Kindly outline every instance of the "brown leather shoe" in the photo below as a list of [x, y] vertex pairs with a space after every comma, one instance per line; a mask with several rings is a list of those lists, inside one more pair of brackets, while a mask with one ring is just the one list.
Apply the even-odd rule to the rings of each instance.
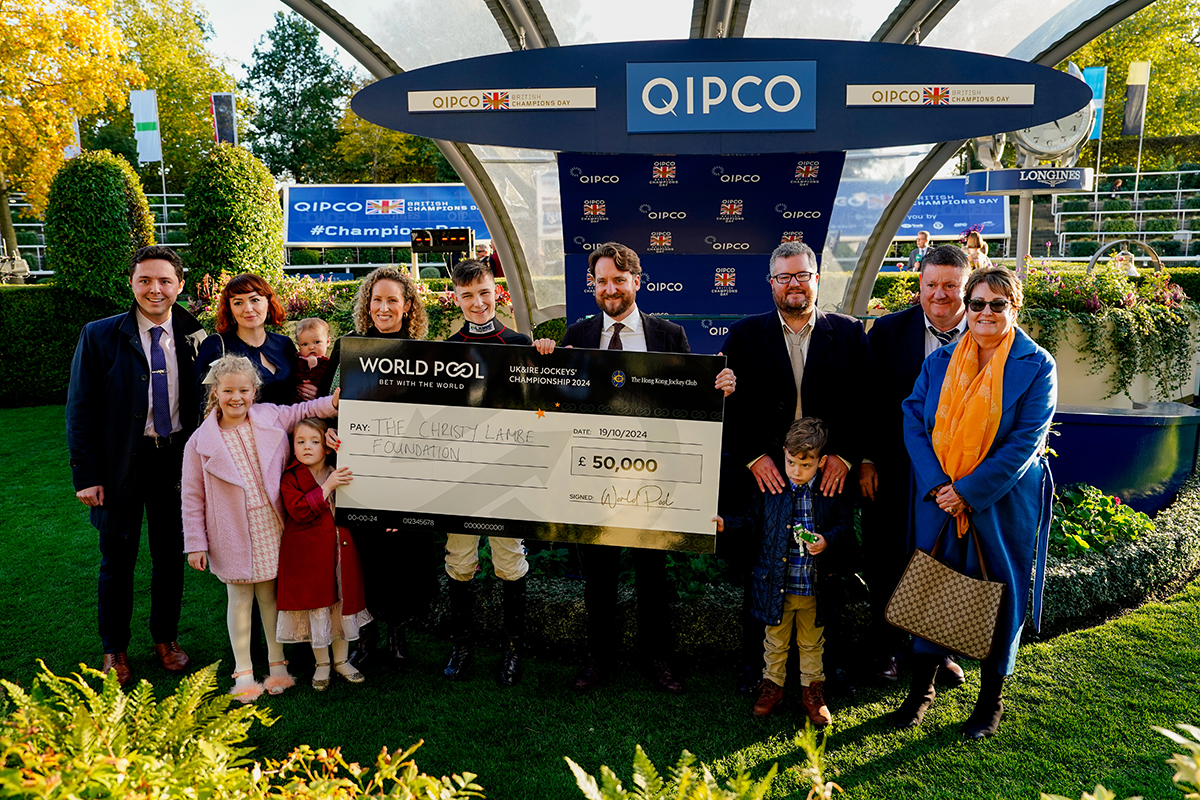
[[652, 669], [654, 673], [654, 679], [659, 688], [668, 693], [673, 694], [683, 694], [684, 688], [681, 682], [675, 675], [669, 665], [661, 659], [657, 659], [652, 662]]
[[171, 641], [166, 643], [155, 643], [153, 648], [164, 669], [173, 673], [183, 673], [187, 671], [190, 661], [188, 655], [181, 649], [176, 641]]
[[759, 697], [753, 707], [752, 712], [753, 716], [760, 718], [770, 715], [783, 700], [783, 687], [764, 677], [761, 684]]
[[827, 726], [832, 722], [832, 718], [823, 696], [824, 681], [813, 681], [810, 685], [803, 687], [802, 696], [802, 702], [813, 724], [819, 727]]
[[949, 656], [944, 656], [940, 664], [940, 668], [937, 675], [938, 682], [946, 688], [956, 688], [965, 684], [965, 676], [961, 667]]
[[879, 667], [875, 673], [875, 677], [890, 683], [898, 680], [899, 676], [899, 668], [897, 660], [894, 656], [888, 656], [879, 661]]
[[588, 662], [577, 674], [573, 682], [573, 688], [578, 691], [586, 691], [591, 689], [598, 685], [602, 679], [602, 672], [600, 667], [594, 662]]
[[115, 670], [121, 687], [125, 689], [133, 685], [134, 680], [126, 651], [122, 651], [114, 653], [104, 653], [101, 671], [106, 674]]

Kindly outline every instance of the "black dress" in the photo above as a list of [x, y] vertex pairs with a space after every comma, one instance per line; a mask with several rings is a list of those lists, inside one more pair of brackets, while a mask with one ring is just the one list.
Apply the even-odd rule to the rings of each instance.
[[[207, 398], [208, 392], [202, 383], [213, 363], [226, 354], [246, 356], [257, 368], [263, 380], [260, 402], [282, 405], [291, 405], [297, 403], [298, 367], [296, 347], [289, 337], [267, 331], [265, 343], [260, 348], [249, 345], [238, 337], [236, 331], [207, 337], [201, 345], [197, 358], [196, 380], [200, 397]], [[272, 373], [262, 363], [263, 357], [276, 367]]]

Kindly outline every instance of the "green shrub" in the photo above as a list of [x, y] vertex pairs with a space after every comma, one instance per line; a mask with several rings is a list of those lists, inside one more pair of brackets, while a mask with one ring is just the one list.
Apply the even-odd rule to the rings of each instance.
[[259, 274], [271, 281], [279, 280], [283, 273], [282, 210], [272, 177], [264, 165], [244, 148], [218, 144], [189, 179], [185, 203], [188, 235], [192, 252], [189, 261], [191, 283], [195, 287], [204, 275], [218, 276], [222, 271]]
[[[778, 765], [773, 765], [766, 776], [760, 781], [753, 780], [744, 769], [724, 787], [720, 787], [708, 767], [703, 764], [696, 770], [694, 756], [685, 749], [676, 765], [664, 779], [639, 744], [636, 746], [632, 771], [634, 792], [626, 790], [615, 773], [606, 766], [601, 765], [601, 777], [599, 782], [569, 758], [565, 759], [576, 779], [579, 789], [588, 800], [714, 800], [761, 800], [778, 772]], [[805, 771], [812, 773], [816, 796], [831, 796], [819, 792], [826, 787], [818, 768]]]
[[1068, 219], [1065, 224], [1065, 228], [1066, 232], [1089, 232], [1094, 231], [1095, 227], [1094, 221], [1090, 219]]
[[1146, 243], [1157, 252], [1161, 256], [1179, 256], [1183, 255], [1183, 242], [1173, 239], [1154, 239]]
[[390, 248], [377, 247], [375, 248], [362, 248], [360, 252], [360, 263], [369, 264], [392, 264]]
[[1176, 206], [1173, 198], [1148, 198], [1143, 204], [1144, 210], [1174, 210]]
[[1099, 242], [1095, 240], [1076, 240], [1068, 243], [1068, 253], [1069, 257], [1089, 257], [1095, 253], [1099, 248]]
[[1125, 218], [1118, 218], [1116, 219], [1105, 219], [1102, 226], [1103, 232], [1133, 232], [1137, 231], [1137, 225], [1134, 220]]
[[1152, 218], [1145, 221], [1144, 230], [1150, 232], [1172, 232], [1180, 227], [1180, 222], [1173, 218]]
[[320, 264], [320, 252], [312, 249], [294, 249], [290, 251], [291, 264], [294, 266], [308, 266]]
[[555, 341], [560, 341], [565, 332], [567, 326], [565, 318], [555, 318], [541, 323], [535, 326], [533, 330], [533, 339], [549, 338]]
[[129, 299], [119, 304], [108, 299], [81, 295], [74, 290], [51, 284], [22, 286], [0, 286], [0, 361], [4, 366], [0, 373], [0, 405], [5, 407], [38, 405], [64, 402], [69, 379], [71, 362], [80, 332], [87, 322], [115, 314], [128, 308]]
[[1090, 210], [1090, 202], [1086, 200], [1069, 200], [1062, 203], [1060, 207], [1060, 211], [1065, 212], [1086, 212]]
[[167, 222], [177, 224], [186, 223], [186, 216], [183, 209], [170, 209]]
[[115, 305], [123, 305], [132, 299], [129, 282], [129, 265], [134, 251], [155, 241], [152, 220], [140, 180], [127, 162], [107, 151], [88, 151], [69, 161], [55, 175], [49, 191], [44, 232], [46, 239], [48, 264], [56, 273], [56, 284]]
[[1196, 195], [1186, 199], [1183, 204], [1184, 209], [1200, 209], [1200, 195]]
[[1107, 212], [1127, 212], [1131, 210], [1132, 206], [1131, 201], [1122, 199], [1110, 199], [1103, 202], [1103, 210]]
[[[1172, 281], [1176, 282], [1191, 298], [1200, 298], [1200, 268], [1183, 266], [1178, 264], [1173, 264], [1166, 268], [1170, 275]], [[1200, 245], [1200, 242], [1194, 242], [1193, 246]]]
[[333, 248], [324, 250], [324, 256], [325, 264], [332, 265], [352, 264], [359, 263], [357, 254], [355, 248]]
[[1070, 556], [1091, 551], [1100, 552], [1118, 542], [1134, 541], [1143, 535], [1154, 531], [1154, 524], [1147, 515], [1121, 503], [1119, 498], [1108, 496], [1095, 487], [1084, 484], [1074, 484], [1056, 488], [1049, 542], [1051, 551], [1059, 555]]
[[439, 268], [426, 266], [421, 268], [420, 273], [420, 277], [425, 280], [437, 279], [441, 277], [441, 272]]
[[37, 233], [33, 231], [19, 230], [16, 234], [17, 243], [19, 247], [34, 246], [39, 245], [39, 237]]
[[186, 230], [182, 229], [167, 229], [165, 236], [165, 244], [188, 244], [188, 234]]

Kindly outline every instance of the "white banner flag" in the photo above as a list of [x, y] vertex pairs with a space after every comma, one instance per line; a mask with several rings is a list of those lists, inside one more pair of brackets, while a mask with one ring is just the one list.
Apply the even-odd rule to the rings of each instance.
[[130, 91], [130, 107], [133, 118], [139, 163], [162, 161], [162, 152], [159, 128], [156, 92], [152, 90]]

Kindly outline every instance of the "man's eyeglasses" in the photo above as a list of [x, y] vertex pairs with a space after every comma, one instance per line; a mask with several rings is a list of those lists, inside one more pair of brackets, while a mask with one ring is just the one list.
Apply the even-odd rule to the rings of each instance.
[[973, 312], [982, 312], [985, 307], [990, 307], [994, 313], [1002, 313], [1011, 305], [1011, 301], [1007, 299], [1002, 298], [986, 301], [975, 297], [967, 302], [968, 308]]
[[805, 271], [794, 273], [784, 273], [768, 276], [768, 280], [780, 286], [785, 286], [794, 281], [801, 283], [806, 283], [813, 277], [814, 273]]

